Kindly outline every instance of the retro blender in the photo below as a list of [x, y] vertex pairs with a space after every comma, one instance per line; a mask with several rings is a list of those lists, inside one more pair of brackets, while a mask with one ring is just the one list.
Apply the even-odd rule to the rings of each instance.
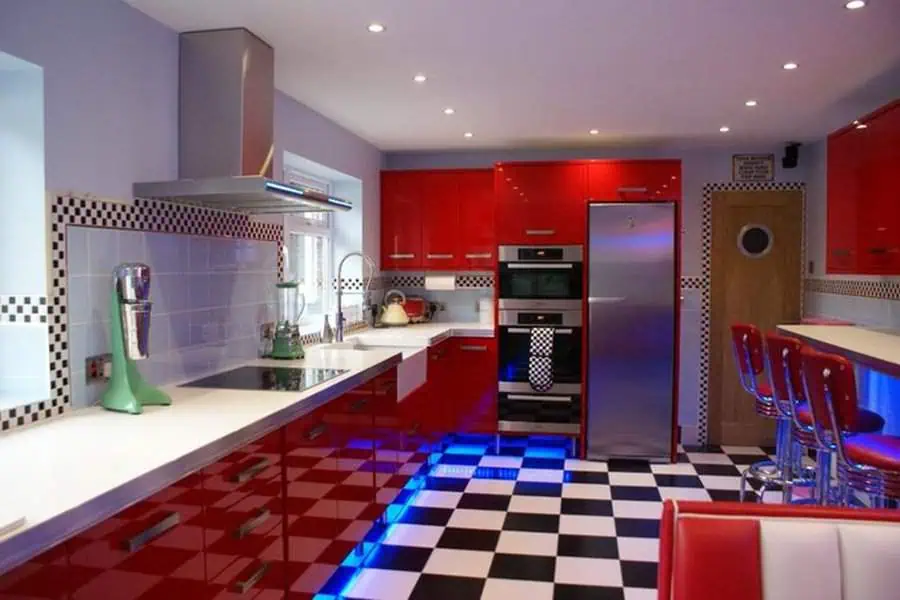
[[306, 306], [305, 297], [299, 290], [299, 282], [294, 281], [276, 283], [277, 299], [277, 317], [272, 345], [271, 358], [292, 360], [304, 358], [304, 351], [300, 340], [299, 323]]

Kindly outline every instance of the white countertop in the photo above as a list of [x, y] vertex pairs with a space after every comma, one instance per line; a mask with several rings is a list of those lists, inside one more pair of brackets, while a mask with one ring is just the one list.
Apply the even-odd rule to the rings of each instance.
[[430, 322], [429, 323], [413, 324], [406, 326], [369, 329], [346, 335], [345, 340], [357, 339], [366, 346], [418, 347], [431, 346], [449, 337], [475, 337], [490, 338], [494, 337], [494, 326], [490, 324], [454, 322], [444, 323]]
[[301, 361], [257, 360], [246, 364], [344, 369], [348, 372], [303, 392], [270, 392], [184, 388], [171, 385], [163, 388], [174, 400], [170, 407], [146, 407], [142, 415], [130, 415], [106, 411], [99, 407], [80, 410], [40, 425], [0, 435], [0, 500], [3, 520], [25, 518], [25, 524], [0, 537], [0, 572], [95, 524], [258, 437], [304, 415], [402, 361], [399, 351], [391, 349], [372, 349], [367, 351], [323, 350], [310, 347]]
[[900, 335], [895, 331], [844, 325], [779, 325], [778, 329], [787, 334], [802, 338], [811, 343], [837, 353], [845, 354], [852, 360], [864, 363], [873, 368], [894, 374], [900, 372]]

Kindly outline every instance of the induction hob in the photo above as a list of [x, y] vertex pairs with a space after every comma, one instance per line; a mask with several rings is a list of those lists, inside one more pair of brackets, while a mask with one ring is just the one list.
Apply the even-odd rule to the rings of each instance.
[[343, 374], [347, 370], [335, 369], [256, 366], [246, 366], [234, 369], [182, 384], [182, 387], [271, 391], [303, 391]]

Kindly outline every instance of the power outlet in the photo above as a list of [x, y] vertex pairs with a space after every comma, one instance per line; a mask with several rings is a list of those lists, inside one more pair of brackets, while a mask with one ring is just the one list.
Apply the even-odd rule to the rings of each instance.
[[108, 381], [111, 375], [111, 366], [112, 354], [102, 354], [88, 357], [85, 362], [85, 372], [86, 384], [90, 384]]

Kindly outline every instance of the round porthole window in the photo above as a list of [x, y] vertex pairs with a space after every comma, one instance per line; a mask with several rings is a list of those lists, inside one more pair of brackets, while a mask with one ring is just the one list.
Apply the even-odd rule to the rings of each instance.
[[759, 258], [764, 256], [771, 251], [774, 238], [770, 229], [764, 225], [758, 224], [751, 224], [743, 226], [738, 235], [737, 242], [738, 247], [745, 256], [752, 258]]

